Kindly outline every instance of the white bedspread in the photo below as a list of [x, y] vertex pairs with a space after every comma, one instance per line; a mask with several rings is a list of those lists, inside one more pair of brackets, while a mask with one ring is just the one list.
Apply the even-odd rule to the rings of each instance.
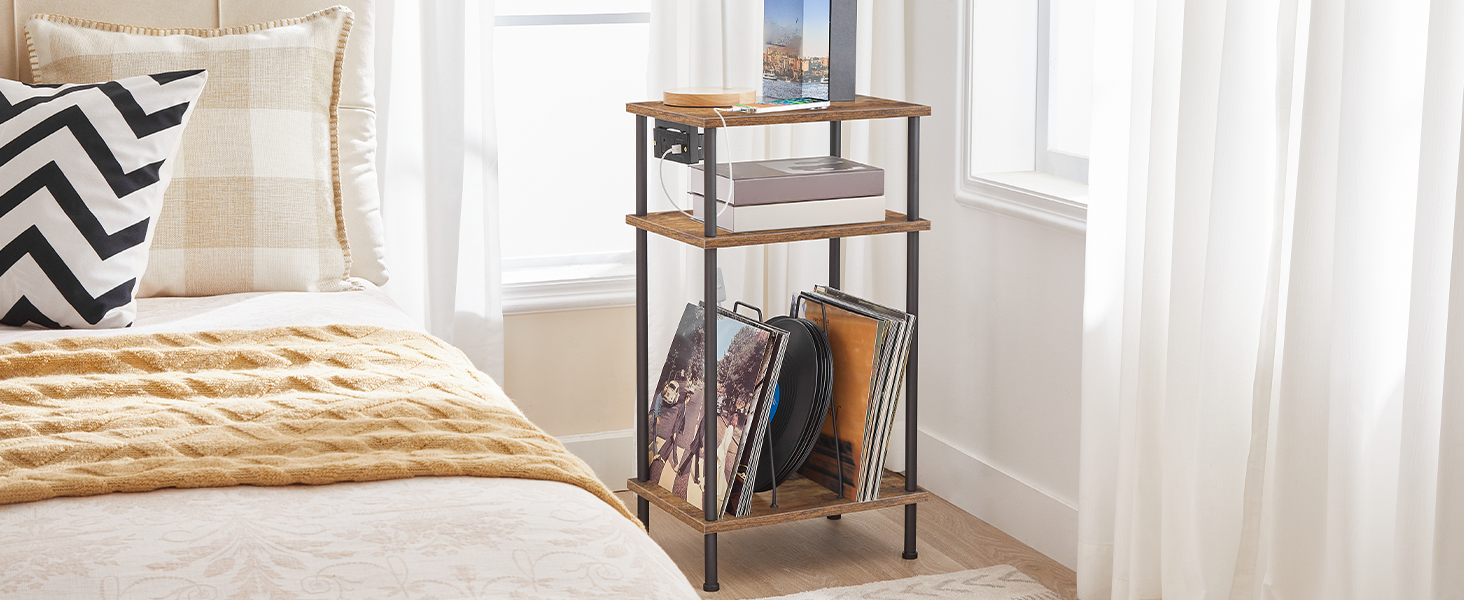
[[405, 313], [379, 288], [367, 284], [364, 291], [321, 293], [289, 292], [246, 293], [194, 298], [143, 298], [138, 300], [138, 315], [132, 327], [123, 329], [55, 330], [0, 326], [0, 344], [29, 339], [43, 339], [85, 335], [122, 335], [140, 333], [251, 329], [291, 325], [326, 325], [335, 324], [374, 325], [404, 330], [422, 331], [421, 327]]
[[[697, 598], [693, 589], [662, 549], [629, 521], [583, 489], [559, 482], [453, 477], [310, 486], [173, 489], [137, 494], [114, 494], [0, 506], [0, 598], [21, 600], [86, 599], [256, 599]], [[363, 292], [243, 294], [205, 298], [157, 298], [140, 300], [138, 321], [132, 329], [64, 332], [0, 328], [0, 343], [39, 337], [258, 328], [282, 325], [372, 324], [403, 329], [420, 329], [381, 291], [374, 288]]]

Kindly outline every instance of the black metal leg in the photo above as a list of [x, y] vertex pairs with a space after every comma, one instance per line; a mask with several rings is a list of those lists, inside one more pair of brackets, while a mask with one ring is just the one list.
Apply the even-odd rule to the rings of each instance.
[[715, 521], [718, 517], [718, 458], [717, 453], [718, 443], [717, 410], [718, 406], [717, 337], [716, 321], [718, 309], [716, 291], [717, 249], [705, 249], [704, 254], [705, 275], [704, 280], [705, 307], [704, 314], [704, 386], [701, 391], [704, 411], [703, 416], [702, 477], [704, 518], [708, 521]]
[[705, 581], [703, 585], [704, 591], [711, 592], [719, 591], [720, 587], [718, 580], [717, 545], [717, 533], [709, 533], [704, 535], [704, 557], [705, 561], [704, 566]]
[[[829, 242], [829, 288], [842, 289], [841, 274], [841, 238], [831, 238]], [[832, 121], [830, 125], [830, 156], [836, 157], [841, 156], [842, 145], [841, 141], [842, 125], [841, 121]], [[836, 456], [836, 463], [839, 468], [839, 485], [840, 489], [838, 497], [844, 497], [842, 479], [842, 461], [841, 457]], [[832, 515], [827, 517], [828, 520], [840, 520], [843, 515]], [[835, 428], [837, 423], [835, 411]], [[839, 445], [835, 443], [836, 451]]]
[[[717, 408], [719, 396], [717, 378], [717, 336], [716, 321], [718, 312], [716, 282], [717, 252], [715, 248], [704, 249], [704, 372], [703, 405], [704, 409], [703, 456], [703, 500], [704, 516], [707, 521], [714, 521], [718, 519], [717, 493], [719, 468], [716, 450], [718, 446]], [[716, 128], [704, 128], [704, 190], [710, 191], [704, 197], [705, 222], [704, 236], [716, 237]], [[704, 591], [713, 592], [719, 590], [717, 579], [717, 539], [715, 533], [705, 534], [704, 560], [705, 564]]]
[[[917, 482], [918, 384], [918, 323], [911, 336], [906, 377], [906, 477], [905, 486], [907, 491], [918, 490]], [[919, 217], [919, 117], [910, 117], [908, 121], [907, 142], [907, 219], [916, 221]], [[909, 232], [907, 236], [907, 312], [913, 315], [918, 314], [919, 284], [919, 241], [918, 232]], [[919, 556], [916, 547], [917, 507], [914, 503], [905, 506], [905, 547], [901, 557], [913, 560]]]
[[902, 554], [902, 558], [908, 560], [913, 560], [918, 558], [918, 552], [916, 548], [916, 536], [917, 504], [909, 504], [905, 506], [905, 525], [904, 548]]
[[[640, 482], [647, 482], [649, 478], [649, 457], [652, 450], [648, 404], [649, 400], [648, 363], [648, 306], [647, 231], [636, 229], [636, 282], [637, 306], [636, 311], [637, 333], [637, 399], [637, 477]], [[648, 210], [647, 117], [637, 115], [636, 121], [636, 215], [645, 216]], [[648, 500], [637, 495], [637, 516], [648, 530], [650, 511]]]
[[[830, 243], [829, 254], [829, 287], [841, 289], [841, 276], [840, 259], [841, 242], [840, 238], [831, 238]], [[837, 157], [841, 155], [841, 121], [832, 121], [830, 125], [830, 156]]]
[[637, 496], [637, 515], [639, 519], [649, 533], [649, 522], [650, 514], [649, 501], [643, 497]]
[[829, 287], [837, 289], [841, 289], [841, 238], [833, 238], [829, 240]]

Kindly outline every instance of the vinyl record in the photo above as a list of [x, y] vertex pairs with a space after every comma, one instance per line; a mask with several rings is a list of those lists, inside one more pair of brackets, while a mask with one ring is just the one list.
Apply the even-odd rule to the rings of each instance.
[[826, 417], [831, 395], [832, 362], [827, 340], [820, 327], [805, 319], [780, 316], [769, 320], [767, 324], [789, 331], [789, 341], [779, 376], [774, 406], [769, 421], [768, 437], [771, 442], [758, 462], [754, 491], [760, 492], [772, 489], [774, 479], [780, 483], [802, 466], [814, 448], [812, 442]]
[[802, 467], [806, 457], [812, 453], [821, 431], [823, 423], [829, 412], [832, 405], [833, 360], [829, 342], [824, 330], [812, 321], [804, 320], [804, 323], [814, 336], [815, 345], [819, 368], [819, 378], [815, 390], [815, 404], [814, 415], [820, 415], [818, 419], [809, 422], [804, 431], [798, 455], [805, 458], [795, 463], [786, 464], [787, 470], [778, 474], [779, 480], [785, 479]]
[[[804, 320], [806, 325], [814, 335], [815, 344], [819, 367], [819, 382], [816, 387], [815, 413], [823, 416], [809, 423], [804, 433], [800, 448], [801, 454], [806, 456], [811, 454], [821, 432], [822, 425], [832, 407], [833, 361], [831, 347], [825, 331], [813, 321]], [[788, 471], [780, 474], [780, 478], [785, 478], [802, 467], [802, 461], [790, 466]]]

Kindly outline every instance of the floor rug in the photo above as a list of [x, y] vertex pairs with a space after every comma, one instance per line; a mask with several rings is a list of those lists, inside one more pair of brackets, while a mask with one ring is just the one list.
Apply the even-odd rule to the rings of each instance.
[[1008, 564], [944, 574], [930, 575], [845, 587], [831, 588], [763, 599], [768, 600], [933, 600], [957, 599], [966, 600], [1062, 600], [1059, 596]]

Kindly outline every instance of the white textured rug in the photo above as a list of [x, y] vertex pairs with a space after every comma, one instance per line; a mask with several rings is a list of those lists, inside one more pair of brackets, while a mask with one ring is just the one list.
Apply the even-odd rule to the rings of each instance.
[[1011, 566], [1000, 565], [982, 569], [961, 571], [953, 573], [922, 576], [846, 587], [832, 588], [770, 598], [764, 600], [976, 600], [1062, 600], [1059, 596]]

